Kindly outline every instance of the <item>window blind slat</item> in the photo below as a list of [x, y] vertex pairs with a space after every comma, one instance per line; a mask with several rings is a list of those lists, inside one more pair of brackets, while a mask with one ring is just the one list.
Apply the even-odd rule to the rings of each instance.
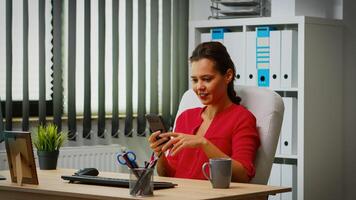
[[41, 124], [45, 124], [46, 122], [46, 75], [45, 70], [46, 72], [45, 59], [45, 0], [40, 0], [38, 1], [39, 5], [39, 16], [38, 20], [39, 24], [39, 123]]
[[98, 75], [98, 90], [99, 88], [98, 95], [99, 93], [98, 100], [99, 105], [98, 108], [98, 137], [103, 138], [105, 137], [105, 1], [99, 1], [99, 6], [98, 14], [99, 18], [98, 24], [99, 22], [98, 32], [99, 36], [98, 43], [99, 48], [98, 57], [98, 68], [99, 66]]
[[91, 46], [90, 42], [91, 34], [91, 28], [90, 24], [91, 20], [91, 0], [85, 0], [85, 14], [84, 37], [84, 109], [83, 130], [83, 138], [90, 139], [91, 127], [92, 126], [91, 121], [91, 67], [90, 56]]
[[178, 34], [179, 26], [178, 22], [179, 10], [179, 0], [173, 0], [172, 21], [172, 119], [175, 119], [178, 108], [180, 98], [179, 97], [179, 53], [178, 48], [179, 50], [178, 41]]
[[125, 131], [125, 135], [131, 137], [133, 132], [132, 120], [133, 116], [132, 98], [133, 92], [133, 88], [132, 86], [133, 82], [132, 77], [133, 79], [133, 54], [132, 50], [133, 46], [132, 41], [133, 25], [132, 27], [133, 19], [133, 3], [131, 0], [127, 0], [129, 1], [126, 1], [126, 35], [126, 49], [125, 47], [126, 53], [126, 108]]
[[170, 80], [171, 82], [171, 74], [170, 76], [171, 70], [171, 0], [167, 0], [169, 1], [162, 1], [162, 10], [163, 14], [162, 23], [162, 50], [163, 48], [162, 55], [162, 116], [166, 127], [170, 127], [171, 123], [170, 109], [171, 101], [170, 89], [171, 85]]
[[62, 39], [62, 0], [53, 0], [53, 46], [53, 102], [53, 106], [54, 124], [56, 124], [60, 132], [62, 128], [62, 123], [61, 119], [63, 111], [62, 103], [63, 101], [62, 72], [62, 43], [61, 45]]
[[181, 98], [184, 93], [188, 88], [188, 64], [187, 60], [188, 52], [188, 27], [189, 5], [189, 0], [180, 0], [179, 3], [179, 32], [178, 36], [179, 46], [179, 72], [180, 70], [179, 77], [179, 99], [182, 99]]
[[112, 3], [112, 52], [113, 50], [112, 58], [113, 66], [112, 81], [113, 79], [112, 94], [113, 103], [112, 112], [112, 136], [116, 138], [118, 137], [119, 129], [119, 116], [118, 109], [119, 111], [118, 104], [119, 106], [118, 91], [118, 79], [119, 75], [118, 73], [119, 65], [118, 67], [119, 47], [119, 34], [118, 23], [119, 17], [118, 19], [119, 13], [119, 1], [117, 0], [113, 0]]
[[23, 0], [23, 91], [22, 112], [22, 130], [26, 131], [29, 130], [29, 102], [28, 81], [28, 0]]
[[68, 25], [68, 87], [68, 101], [68, 139], [72, 140], [76, 140], [76, 96], [75, 98], [76, 90], [76, 85], [75, 81], [76, 73], [76, 1], [68, 1], [68, 18], [69, 16]]
[[6, 122], [5, 126], [5, 130], [12, 130], [12, 1], [10, 0], [6, 0], [6, 99], [5, 106], [6, 104], [5, 113]]
[[137, 115], [138, 113], [137, 120], [137, 134], [140, 136], [145, 136], [146, 126], [146, 121], [145, 117], [146, 113], [146, 95], [145, 91], [146, 79], [146, 67], [145, 63], [146, 59], [146, 53], [145, 49], [146, 45], [146, 0], [139, 0], [138, 3], [138, 73], [138, 104]]
[[151, 66], [150, 75], [150, 93], [151, 91], [150, 98], [150, 112], [158, 114], [158, 33], [158, 27], [159, 7], [158, 0], [151, 0], [150, 12], [151, 12], [150, 21], [150, 25], [151, 29], [150, 32], [150, 43], [151, 41], [150, 50], [150, 68]]

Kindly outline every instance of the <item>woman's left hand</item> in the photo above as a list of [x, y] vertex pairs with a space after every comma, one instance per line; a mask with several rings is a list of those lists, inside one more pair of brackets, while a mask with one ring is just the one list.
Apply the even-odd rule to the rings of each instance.
[[164, 153], [167, 149], [171, 149], [170, 151], [170, 155], [174, 155], [180, 151], [184, 148], [195, 148], [200, 147], [208, 142], [207, 141], [203, 136], [191, 135], [182, 133], [170, 132], [166, 132], [168, 133], [163, 133], [159, 136], [166, 137], [171, 137], [171, 138], [167, 143], [163, 145], [162, 150]]

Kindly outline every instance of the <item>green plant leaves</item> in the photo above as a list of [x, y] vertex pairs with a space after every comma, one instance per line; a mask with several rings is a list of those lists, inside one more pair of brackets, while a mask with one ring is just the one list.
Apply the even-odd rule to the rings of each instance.
[[42, 125], [38, 126], [36, 133], [34, 137], [33, 143], [39, 152], [40, 151], [50, 151], [48, 152], [59, 150], [59, 149], [67, 139], [67, 134], [62, 132], [58, 133], [57, 126], [51, 123], [46, 126]]

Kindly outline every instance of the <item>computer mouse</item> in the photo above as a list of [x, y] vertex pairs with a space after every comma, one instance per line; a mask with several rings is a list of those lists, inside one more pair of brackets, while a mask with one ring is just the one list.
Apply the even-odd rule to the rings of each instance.
[[81, 169], [74, 173], [74, 174], [79, 176], [81, 175], [85, 175], [96, 176], [100, 173], [99, 172], [96, 168], [84, 168], [82, 169]]

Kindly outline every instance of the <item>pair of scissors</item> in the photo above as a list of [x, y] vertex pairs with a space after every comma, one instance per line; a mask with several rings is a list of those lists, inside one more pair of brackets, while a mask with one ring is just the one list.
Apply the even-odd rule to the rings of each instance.
[[122, 165], [126, 165], [130, 168], [132, 169], [134, 168], [138, 168], [138, 165], [136, 161], [136, 154], [132, 151], [126, 151], [128, 152], [118, 153], [116, 159], [117, 157], [117, 162]]

